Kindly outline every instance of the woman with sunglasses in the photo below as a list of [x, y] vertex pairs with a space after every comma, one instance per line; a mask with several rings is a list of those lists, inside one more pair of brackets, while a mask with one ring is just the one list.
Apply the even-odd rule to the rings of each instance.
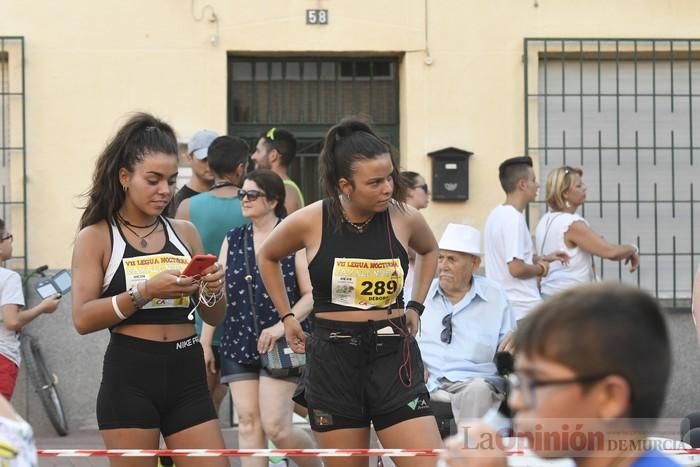
[[[313, 448], [313, 441], [303, 429], [293, 426], [294, 403], [291, 399], [300, 375], [298, 369], [283, 377], [273, 377], [261, 364], [260, 355], [273, 349], [277, 340], [284, 336], [284, 326], [262, 283], [256, 262], [256, 254], [265, 240], [286, 215], [284, 183], [280, 176], [270, 170], [263, 169], [250, 172], [244, 177], [239, 196], [243, 214], [251, 223], [228, 232], [221, 249], [220, 260], [226, 267], [228, 304], [221, 344], [221, 381], [229, 385], [236, 411], [239, 417], [239, 448], [266, 448], [266, 437], [279, 448]], [[311, 287], [305, 253], [301, 251], [296, 253], [292, 252], [280, 261], [286, 297], [301, 322], [308, 315], [312, 306]], [[262, 467], [267, 465], [267, 459], [260, 457], [243, 457], [242, 462], [245, 467]], [[320, 459], [312, 457], [293, 458], [301, 467], [320, 467]]]
[[618, 245], [610, 243], [592, 229], [587, 221], [576, 211], [585, 202], [587, 188], [582, 179], [583, 169], [564, 166], [551, 171], [547, 176], [545, 198], [550, 210], [540, 220], [536, 228], [535, 242], [538, 256], [545, 256], [556, 251], [564, 251], [570, 259], [567, 265], [557, 262], [550, 263], [549, 271], [541, 280], [541, 291], [543, 296], [550, 296], [580, 284], [597, 280], [595, 270], [594, 256], [617, 261], [623, 260], [630, 265], [630, 272], [634, 272], [638, 267], [640, 259], [638, 246], [631, 244]]
[[407, 184], [406, 197], [406, 203], [418, 210], [421, 210], [427, 208], [430, 202], [430, 194], [429, 187], [425, 179], [421, 175], [416, 172], [410, 171], [402, 171], [400, 174]]
[[[321, 154], [321, 169], [327, 197], [292, 214], [272, 232], [258, 254], [258, 262], [263, 280], [284, 325], [286, 339], [296, 353], [306, 352], [306, 365], [298, 399], [308, 405], [311, 427], [321, 448], [368, 448], [371, 423], [374, 427], [382, 445], [387, 448], [439, 448], [441, 442], [423, 379], [424, 371], [420, 352], [415, 339], [426, 293], [437, 266], [437, 243], [427, 223], [417, 211], [404, 203], [406, 188], [388, 144], [381, 140], [366, 123], [356, 119], [347, 119], [329, 129]], [[289, 306], [279, 262], [291, 253], [303, 249], [310, 259], [309, 272], [313, 290], [313, 331], [307, 340], [299, 321], [298, 312]], [[407, 247], [413, 248], [417, 254], [412, 300], [404, 306], [402, 288], [408, 265]], [[326, 467], [367, 465], [367, 458], [355, 457], [339, 459], [330, 457], [325, 460]], [[434, 465], [435, 459], [424, 457], [400, 457], [393, 460], [401, 467]]]
[[[407, 186], [406, 195], [406, 204], [418, 210], [424, 209], [428, 207], [430, 200], [430, 193], [428, 185], [424, 178], [416, 172], [410, 171], [402, 171], [400, 174], [405, 181]], [[407, 249], [409, 260], [409, 268], [404, 285], [404, 297], [410, 297], [413, 281], [413, 276], [415, 265], [416, 253], [410, 248]]]
[[[73, 253], [72, 267], [73, 322], [80, 335], [110, 329], [110, 341], [105, 354], [102, 379], [97, 401], [97, 422], [107, 449], [157, 449], [161, 433], [169, 449], [189, 448], [224, 449], [223, 438], [206, 382], [203, 352], [195, 332], [192, 315], [196, 306], [205, 322], [216, 326], [226, 313], [223, 292], [223, 268], [217, 263], [204, 270], [198, 280], [180, 275], [192, 256], [203, 253], [202, 243], [194, 226], [189, 222], [164, 218], [163, 213], [173, 196], [178, 172], [178, 145], [173, 129], [166, 123], [148, 114], [136, 114], [123, 125], [98, 158]], [[178, 467], [228, 466], [226, 458], [179, 457]], [[111, 457], [111, 466], [156, 466], [156, 458]]]

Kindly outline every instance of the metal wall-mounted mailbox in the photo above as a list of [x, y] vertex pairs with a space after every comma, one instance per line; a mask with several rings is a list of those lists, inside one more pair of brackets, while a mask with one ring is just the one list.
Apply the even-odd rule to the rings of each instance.
[[468, 163], [469, 157], [474, 154], [472, 152], [452, 147], [448, 147], [443, 149], [431, 152], [427, 155], [432, 158], [432, 200], [468, 200], [469, 196], [469, 168]]

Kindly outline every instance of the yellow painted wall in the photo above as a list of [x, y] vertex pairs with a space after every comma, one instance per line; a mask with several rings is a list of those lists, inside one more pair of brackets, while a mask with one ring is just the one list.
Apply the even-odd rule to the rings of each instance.
[[[699, 37], [700, 2], [693, 0], [538, 0], [538, 7], [533, 0], [429, 0], [429, 43], [433, 64], [425, 66], [424, 0], [207, 0], [218, 16], [218, 44], [213, 47], [208, 39], [217, 32], [217, 24], [193, 19], [192, 6], [198, 16], [206, 2], [182, 0], [64, 0], [0, 0], [0, 35], [24, 35], [26, 42], [28, 193], [30, 237], [29, 264], [49, 263], [52, 267], [68, 267], [79, 215], [79, 193], [87, 189], [96, 156], [128, 112], [139, 110], [151, 111], [171, 122], [183, 138], [204, 126], [223, 132], [226, 128], [226, 55], [228, 51], [261, 53], [384, 52], [405, 54], [400, 68], [402, 166], [430, 175], [427, 152], [451, 145], [473, 151], [469, 203], [435, 203], [424, 212], [439, 237], [447, 221], [468, 222], [481, 228], [488, 211], [503, 199], [496, 177], [499, 161], [523, 151], [523, 92], [522, 45], [524, 37]], [[329, 9], [329, 26], [306, 26], [306, 8]]]

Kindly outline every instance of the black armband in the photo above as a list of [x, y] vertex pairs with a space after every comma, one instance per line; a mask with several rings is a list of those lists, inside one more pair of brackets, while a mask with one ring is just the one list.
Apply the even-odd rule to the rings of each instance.
[[419, 316], [423, 316], [422, 315], [425, 309], [425, 305], [424, 304], [414, 300], [410, 300], [406, 305], [405, 307], [406, 309], [410, 308], [414, 310], [418, 313]]

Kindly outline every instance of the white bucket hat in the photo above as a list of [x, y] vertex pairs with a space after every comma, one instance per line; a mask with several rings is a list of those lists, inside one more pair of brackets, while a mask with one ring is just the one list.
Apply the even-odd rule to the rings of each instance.
[[450, 223], [447, 226], [439, 242], [439, 248], [441, 249], [465, 253], [478, 256], [482, 256], [481, 247], [481, 236], [479, 230], [473, 227], [467, 225]]

